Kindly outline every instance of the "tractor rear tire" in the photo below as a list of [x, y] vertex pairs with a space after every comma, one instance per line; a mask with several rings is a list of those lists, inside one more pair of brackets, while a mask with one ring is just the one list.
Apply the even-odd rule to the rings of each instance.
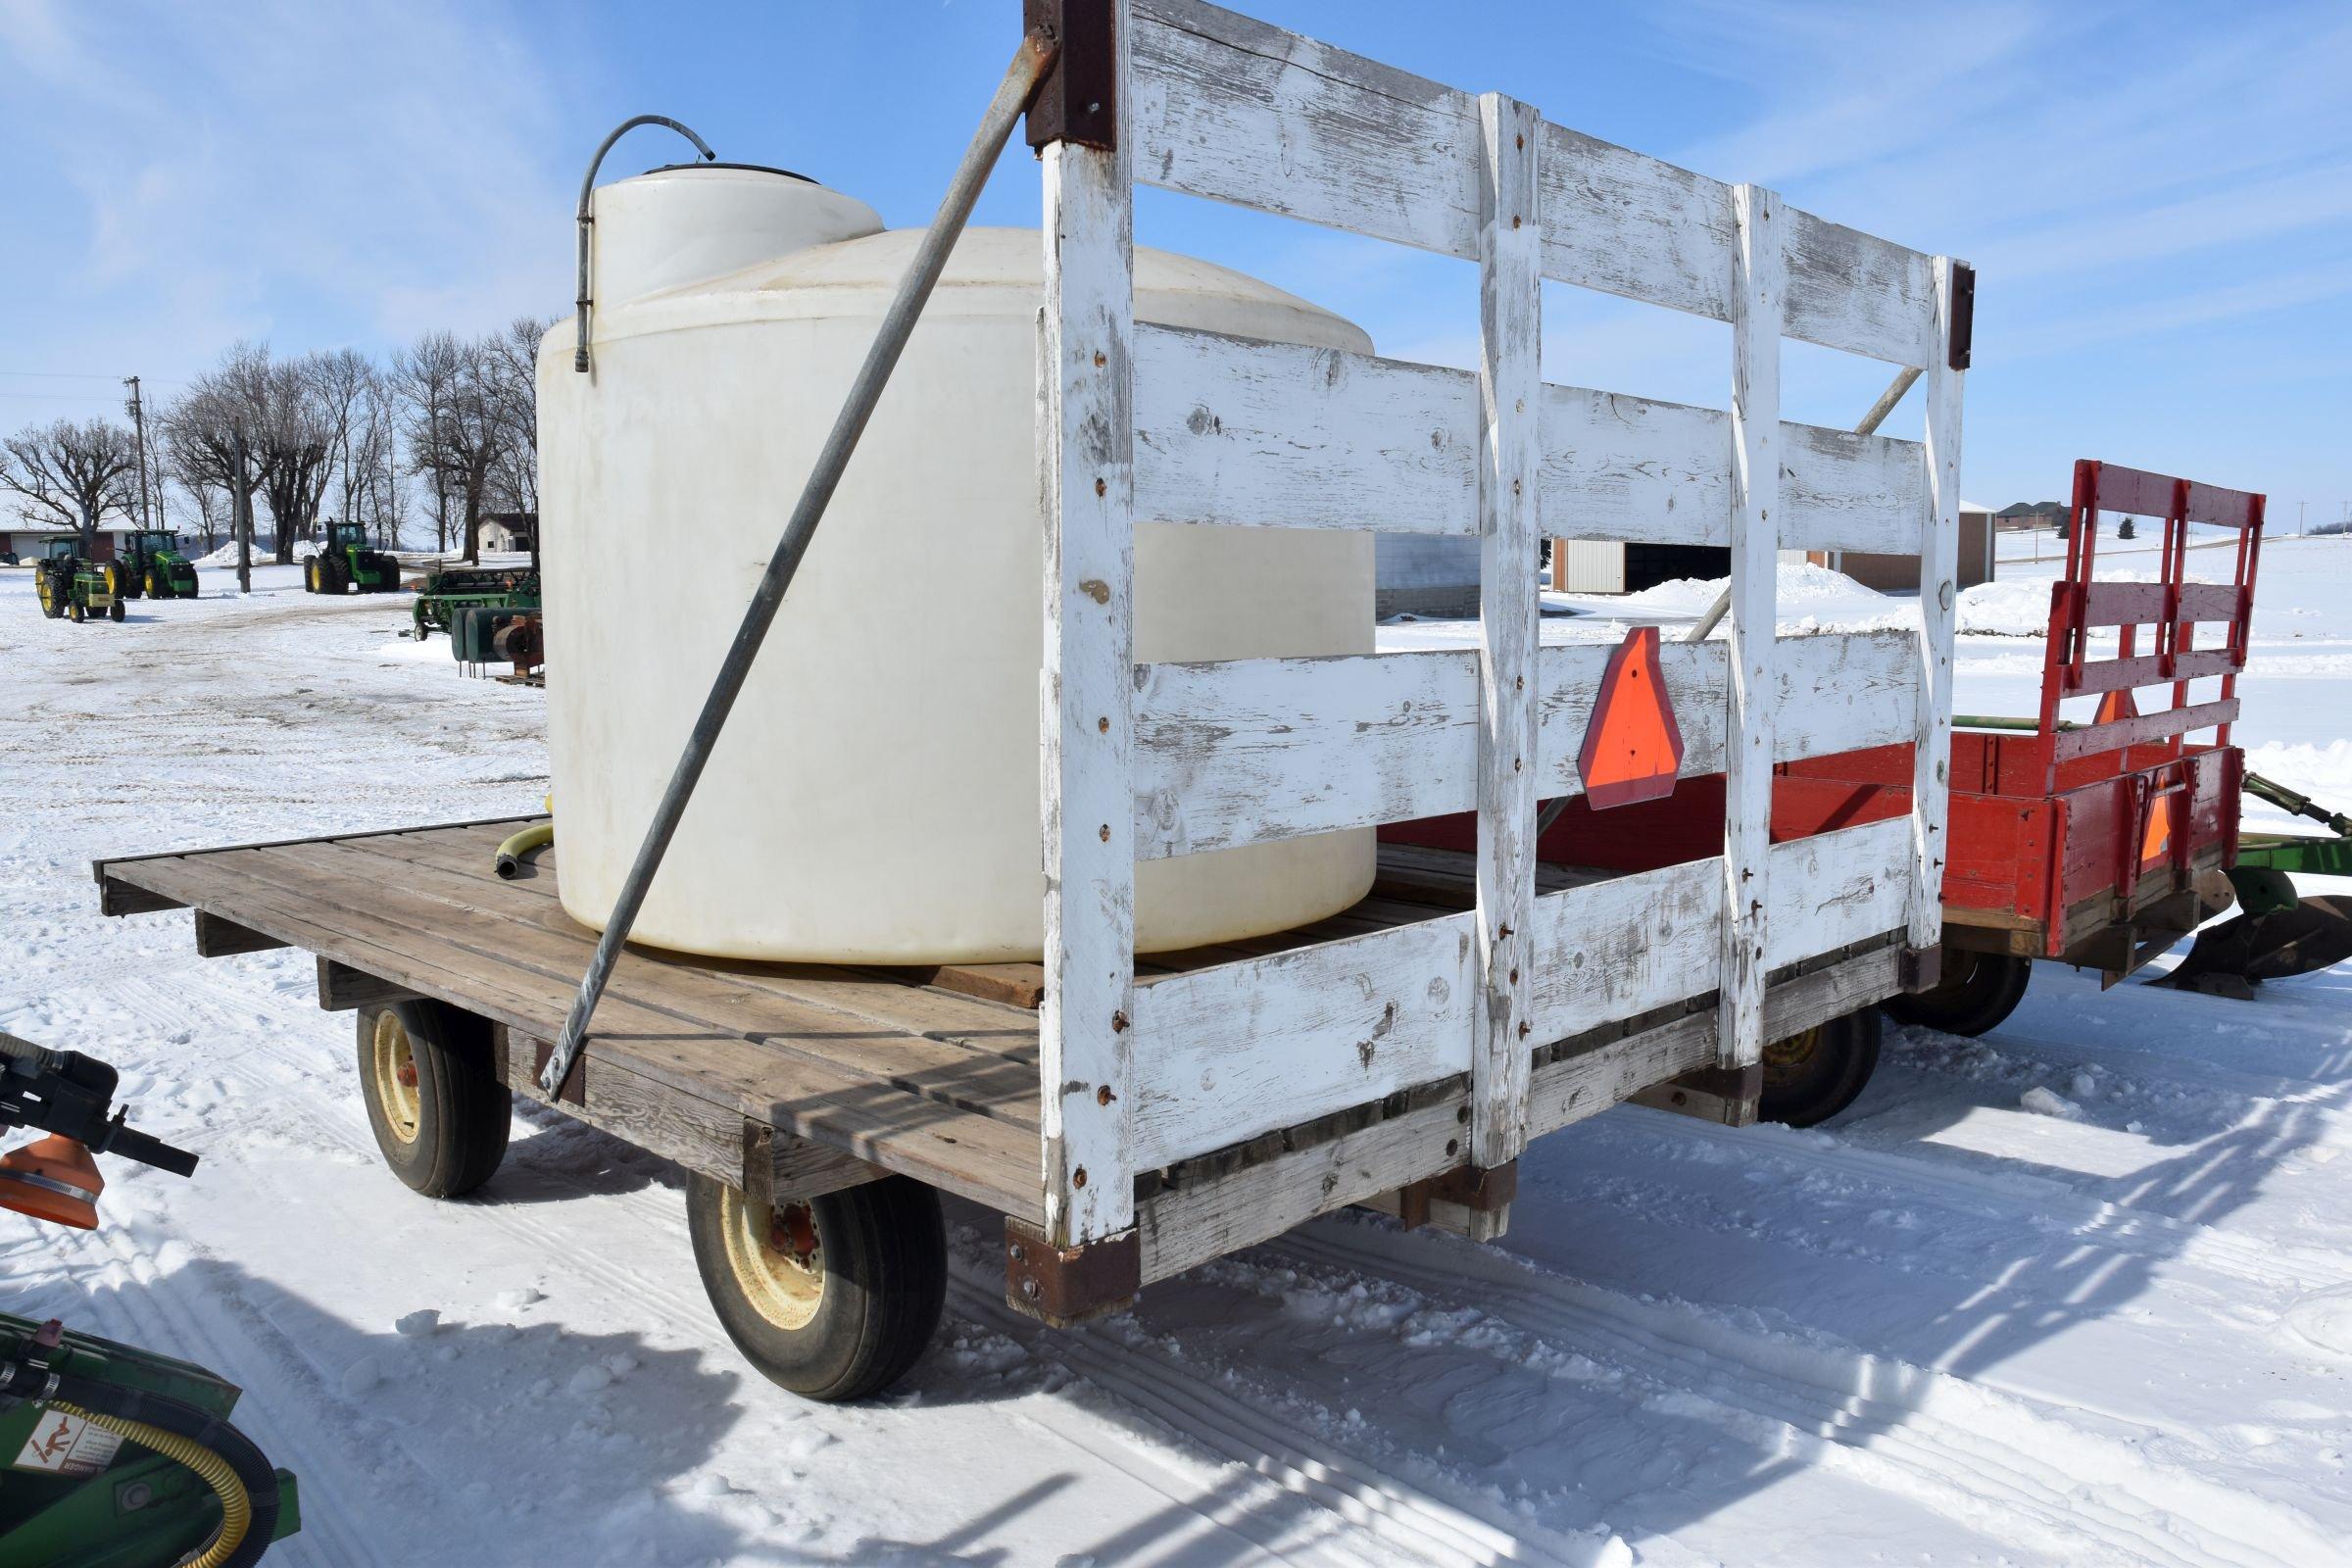
[[2004, 1021], [2022, 1001], [2032, 976], [2033, 959], [2020, 956], [1978, 953], [1946, 947], [1942, 951], [1941, 983], [1926, 992], [1889, 998], [1881, 1006], [1898, 1022], [1934, 1028], [1951, 1034], [1974, 1037], [1984, 1035]]
[[358, 1063], [368, 1121], [381, 1152], [396, 1175], [413, 1190], [434, 1199], [454, 1199], [479, 1188], [499, 1168], [508, 1148], [513, 1111], [511, 1093], [496, 1075], [488, 1020], [435, 1001], [421, 1000], [360, 1008], [357, 1026]]
[[1871, 1079], [1880, 1057], [1884, 1028], [1877, 1007], [1868, 1007], [1766, 1047], [1763, 1055], [1763, 1081], [1758, 1113], [1760, 1119], [1802, 1128], [1823, 1122], [1849, 1106]]
[[943, 1311], [947, 1272], [944, 1223], [936, 1192], [902, 1175], [863, 1184], [777, 1209], [755, 1205], [738, 1190], [697, 1173], [688, 1178], [688, 1219], [697, 1264], [713, 1309], [731, 1341], [760, 1374], [789, 1391], [818, 1401], [849, 1401], [879, 1394], [904, 1376], [927, 1349]]

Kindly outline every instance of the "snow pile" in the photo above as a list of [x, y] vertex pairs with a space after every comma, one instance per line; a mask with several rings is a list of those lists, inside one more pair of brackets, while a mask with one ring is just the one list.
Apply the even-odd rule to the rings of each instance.
[[[192, 564], [199, 567], [234, 567], [238, 558], [237, 543], [232, 539], [206, 555], [192, 559]], [[318, 554], [318, 547], [313, 540], [297, 540], [292, 547], [293, 560], [302, 561]], [[251, 560], [258, 564], [274, 560], [273, 547], [257, 540], [253, 546]]]
[[1955, 613], [1957, 631], [1963, 635], [2040, 637], [2047, 632], [2051, 600], [2050, 579], [2030, 577], [1986, 582], [1965, 589], [1958, 598]]
[[[1784, 630], [1857, 630], [1903, 624], [1916, 619], [1916, 608], [1909, 602], [1873, 591], [1849, 577], [1811, 563], [1780, 563], [1776, 574], [1777, 614]], [[1681, 578], [1605, 601], [1621, 618], [1637, 621], [1663, 618], [1699, 619], [1728, 585], [1729, 577], [1712, 579]]]

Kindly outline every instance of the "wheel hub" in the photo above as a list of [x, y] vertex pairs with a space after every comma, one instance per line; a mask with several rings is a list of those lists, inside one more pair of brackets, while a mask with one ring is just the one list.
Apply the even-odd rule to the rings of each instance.
[[386, 1011], [378, 1015], [371, 1040], [369, 1062], [370, 1088], [393, 1135], [402, 1144], [414, 1143], [420, 1132], [421, 1104], [418, 1077], [409, 1037], [394, 1012]]
[[825, 1272], [821, 1247], [809, 1204], [791, 1204], [773, 1208], [753, 1204], [731, 1187], [722, 1193], [720, 1220], [728, 1264], [746, 1300], [766, 1319], [787, 1332], [805, 1327], [815, 1317], [824, 1290]]

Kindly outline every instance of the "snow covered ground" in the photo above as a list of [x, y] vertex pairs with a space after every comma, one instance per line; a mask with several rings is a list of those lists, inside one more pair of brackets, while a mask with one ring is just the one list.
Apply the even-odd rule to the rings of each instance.
[[[0, 1028], [118, 1062], [136, 1117], [205, 1156], [193, 1182], [115, 1164], [101, 1232], [68, 1233], [0, 1213], [0, 1297], [10, 1306], [200, 1360], [247, 1387], [240, 1421], [302, 1481], [306, 1531], [270, 1560], [290, 1564], [1296, 1564], [1696, 1563], [2328, 1564], [2352, 1550], [2352, 972], [2272, 985], [2251, 1004], [2084, 979], [2044, 964], [2012, 1022], [1982, 1042], [1898, 1030], [1864, 1099], [1822, 1131], [1728, 1130], [1624, 1107], [1532, 1149], [1509, 1241], [1494, 1249], [1340, 1217], [1149, 1291], [1137, 1310], [1099, 1328], [1055, 1336], [1004, 1310], [998, 1249], [976, 1211], [956, 1212], [956, 1278], [937, 1348], [893, 1397], [857, 1409], [804, 1405], [748, 1373], [702, 1303], [673, 1170], [581, 1127], [523, 1110], [505, 1171], [473, 1200], [428, 1203], [380, 1169], [358, 1100], [349, 1017], [317, 1011], [310, 959], [288, 952], [199, 961], [180, 913], [100, 920], [86, 867], [91, 857], [525, 810], [545, 789], [541, 693], [459, 678], [444, 646], [401, 642], [407, 600], [306, 598], [290, 568], [260, 567], [255, 596], [137, 607], [123, 626], [42, 622], [25, 573], [0, 570]], [[2261, 770], [2343, 804], [2352, 788], [2352, 541], [2269, 549], [2242, 734]], [[1963, 641], [1962, 708], [2027, 713], [2040, 667], [2033, 642], [1982, 635]], [[1793, 583], [1788, 612], [1824, 625], [1905, 611]], [[1622, 600], [1547, 621], [1546, 635], [1606, 635]]]

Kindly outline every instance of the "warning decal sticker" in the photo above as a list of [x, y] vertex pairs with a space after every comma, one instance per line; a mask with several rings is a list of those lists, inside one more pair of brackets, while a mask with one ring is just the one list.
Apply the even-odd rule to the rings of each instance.
[[121, 1446], [122, 1439], [89, 1423], [85, 1418], [51, 1410], [46, 1411], [13, 1463], [13, 1468], [47, 1471], [72, 1476], [92, 1475], [106, 1467]]

